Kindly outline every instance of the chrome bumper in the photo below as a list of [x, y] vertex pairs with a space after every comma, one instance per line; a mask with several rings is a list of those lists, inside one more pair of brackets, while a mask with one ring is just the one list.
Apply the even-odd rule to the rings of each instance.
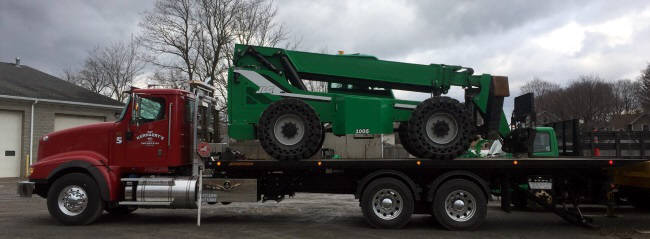
[[17, 183], [17, 194], [22, 197], [31, 197], [35, 187], [35, 183], [34, 182], [26, 181], [22, 181]]

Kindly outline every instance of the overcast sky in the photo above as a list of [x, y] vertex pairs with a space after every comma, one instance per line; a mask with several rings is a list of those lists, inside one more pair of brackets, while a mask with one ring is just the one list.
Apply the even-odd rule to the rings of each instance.
[[[582, 74], [596, 74], [608, 80], [635, 79], [650, 60], [650, 1], [551, 1], [385, 1], [379, 0], [331, 1], [278, 0], [278, 21], [285, 25], [293, 38], [302, 38], [300, 49], [310, 51], [322, 51], [371, 54], [383, 59], [425, 64], [438, 63], [461, 65], [474, 68], [476, 72], [510, 76], [511, 94], [519, 94], [518, 87], [535, 77], [565, 85]], [[67, 67], [79, 67], [88, 51], [95, 46], [127, 39], [133, 34], [138, 34], [138, 22], [143, 11], [151, 9], [154, 1], [44, 1], [23, 0], [0, 2], [0, 62], [13, 62], [15, 57], [21, 57], [23, 63], [57, 76]], [[421, 96], [400, 94], [409, 98]]]

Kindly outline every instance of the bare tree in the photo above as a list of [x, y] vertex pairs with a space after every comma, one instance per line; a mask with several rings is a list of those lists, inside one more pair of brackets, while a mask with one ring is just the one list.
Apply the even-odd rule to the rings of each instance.
[[527, 83], [523, 86], [521, 88], [522, 93], [533, 93], [535, 96], [535, 106], [538, 111], [547, 111], [555, 113], [559, 112], [553, 112], [552, 106], [557, 96], [552, 96], [558, 94], [561, 89], [560, 85], [542, 80], [538, 78], [534, 78], [533, 80]]
[[197, 50], [200, 57], [200, 70], [203, 81], [215, 86], [216, 92], [217, 104], [221, 109], [225, 109], [227, 94], [227, 71], [230, 64], [230, 52], [234, 47], [234, 30], [236, 26], [236, 16], [240, 14], [242, 10], [242, 0], [199, 0], [197, 17], [200, 30], [198, 37]]
[[559, 94], [553, 97], [557, 103], [553, 105], [552, 110], [562, 117], [563, 120], [572, 119], [583, 119], [587, 128], [598, 127], [604, 127], [612, 118], [614, 110], [613, 100], [615, 96], [612, 89], [612, 84], [606, 82], [598, 76], [593, 75], [591, 76], [580, 76], [577, 80], [573, 82]]
[[636, 81], [632, 81], [628, 79], [620, 80], [612, 83], [612, 90], [615, 97], [613, 100], [613, 105], [614, 115], [618, 117], [625, 114], [632, 114], [637, 112], [640, 108], [640, 103], [638, 97], [638, 91], [641, 86], [640, 82]]
[[185, 76], [179, 69], [160, 69], [155, 71], [153, 75], [148, 79], [153, 83], [148, 86], [157, 86], [169, 88], [182, 89], [189, 89], [189, 85], [187, 79], [186, 81]]
[[107, 78], [106, 71], [102, 66], [100, 53], [104, 50], [98, 46], [89, 51], [81, 69], [82, 70], [75, 71], [70, 68], [64, 69], [64, 79], [70, 82], [87, 89], [90, 91], [110, 97], [112, 96], [112, 92], [107, 90], [109, 86], [109, 83]]
[[274, 47], [286, 39], [287, 34], [284, 26], [275, 22], [275, 17], [277, 14], [277, 8], [274, 1], [262, 0], [243, 0], [240, 14], [237, 16], [236, 20], [237, 24], [235, 33], [237, 37], [238, 43], [250, 45], [270, 46]]
[[643, 108], [644, 112], [649, 113], [650, 113], [650, 64], [648, 64], [644, 70], [642, 70], [641, 75], [639, 79], [639, 82], [640, 86], [637, 94], [639, 103], [640, 103]]
[[521, 88], [522, 93], [534, 93], [535, 96], [542, 96], [547, 94], [553, 91], [559, 90], [560, 86], [557, 84], [545, 81], [535, 77], [533, 80], [527, 83], [523, 86]]
[[532, 92], [536, 94], [535, 101], [537, 112], [546, 111], [552, 113], [561, 120], [578, 119], [583, 119], [585, 123], [585, 128], [604, 127], [614, 118], [619, 117], [624, 114], [635, 113], [639, 105], [635, 92], [639, 88], [639, 84], [628, 80], [623, 80], [612, 83], [606, 81], [596, 75], [583, 75], [576, 80], [570, 83], [567, 87], [563, 88], [556, 84], [551, 83], [536, 79], [527, 84], [522, 87], [522, 92]]
[[105, 75], [110, 93], [113, 98], [119, 101], [125, 100], [123, 92], [129, 90], [132, 85], [134, 80], [145, 66], [138, 53], [139, 44], [133, 40], [127, 43], [126, 43], [121, 42], [115, 43], [108, 47], [102, 48], [97, 56], [97, 60]]
[[100, 94], [113, 98], [119, 101], [124, 101], [124, 96], [122, 93], [130, 88], [134, 80], [144, 67], [144, 63], [141, 59], [138, 53], [138, 44], [133, 40], [127, 43], [121, 42], [115, 43], [107, 47], [96, 47], [92, 50], [88, 52], [88, 55], [81, 70], [75, 72], [70, 69], [64, 70], [64, 79], [74, 83], [91, 91]]
[[61, 77], [64, 80], [74, 84], [82, 87], [86, 88], [88, 87], [83, 86], [83, 84], [80, 77], [79, 78], [78, 72], [77, 72], [70, 67], [66, 67], [68, 68], [63, 69], [63, 73]]
[[103, 60], [100, 55], [101, 48], [95, 47], [93, 50], [89, 51], [88, 56], [84, 63], [82, 70], [78, 72], [78, 76], [82, 84], [88, 89], [92, 91], [97, 93], [106, 95], [110, 97], [112, 92], [108, 91], [107, 90], [109, 86], [108, 78], [105, 70], [102, 66], [101, 60]]
[[160, 0], [155, 3], [154, 9], [150, 12], [146, 12], [142, 20], [139, 25], [142, 29], [142, 34], [139, 38], [145, 48], [149, 50], [152, 54], [148, 59], [154, 65], [164, 68], [169, 68], [179, 70], [187, 74], [187, 80], [191, 81], [194, 80], [197, 63], [199, 56], [196, 49], [198, 26], [194, 18], [196, 7], [196, 0]]
[[[140, 37], [146, 48], [154, 53], [150, 61], [162, 68], [179, 70], [187, 75], [184, 79], [189, 81], [200, 80], [214, 86], [216, 90], [216, 97], [221, 110], [225, 109], [227, 93], [227, 72], [232, 63], [232, 51], [235, 43], [265, 46], [276, 46], [287, 38], [287, 34], [282, 25], [275, 22], [276, 6], [274, 2], [269, 0], [158, 0], [154, 9], [146, 14], [140, 25], [144, 32]], [[161, 73], [153, 79], [163, 79]]]

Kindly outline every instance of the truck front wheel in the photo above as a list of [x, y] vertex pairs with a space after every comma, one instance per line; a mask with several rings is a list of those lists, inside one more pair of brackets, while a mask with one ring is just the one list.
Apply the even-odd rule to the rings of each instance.
[[101, 215], [104, 204], [100, 196], [100, 192], [96, 183], [90, 176], [82, 173], [72, 173], [58, 178], [51, 186], [49, 190], [47, 200], [48, 210], [50, 215], [62, 223], [68, 225], [83, 225], [91, 223], [97, 219]]
[[296, 160], [309, 158], [319, 151], [322, 145], [323, 133], [323, 127], [316, 113], [312, 107], [303, 101], [296, 99], [282, 99], [271, 104], [263, 113], [259, 121], [257, 135], [260, 141], [262, 148], [272, 157], [279, 160]]
[[462, 179], [451, 179], [440, 186], [437, 190], [434, 197], [434, 201], [432, 205], [432, 212], [437, 222], [449, 230], [470, 230], [475, 229], [482, 224], [485, 219], [487, 212], [487, 200], [485, 195], [481, 189], [473, 182]]
[[406, 225], [409, 221], [414, 209], [414, 200], [410, 189], [402, 182], [393, 178], [380, 178], [371, 182], [362, 193], [361, 201], [361, 205], [364, 216], [370, 225], [376, 228], [401, 228]]

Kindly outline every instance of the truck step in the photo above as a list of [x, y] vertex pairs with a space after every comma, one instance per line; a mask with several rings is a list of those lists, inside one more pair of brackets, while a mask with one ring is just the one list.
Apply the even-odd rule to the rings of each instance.
[[129, 201], [122, 201], [118, 202], [119, 205], [132, 206], [169, 206], [173, 203], [171, 202], [147, 202]]
[[141, 183], [145, 182], [149, 185], [164, 185], [173, 186], [174, 184], [174, 178], [121, 178], [122, 183], [123, 182], [136, 182]]

